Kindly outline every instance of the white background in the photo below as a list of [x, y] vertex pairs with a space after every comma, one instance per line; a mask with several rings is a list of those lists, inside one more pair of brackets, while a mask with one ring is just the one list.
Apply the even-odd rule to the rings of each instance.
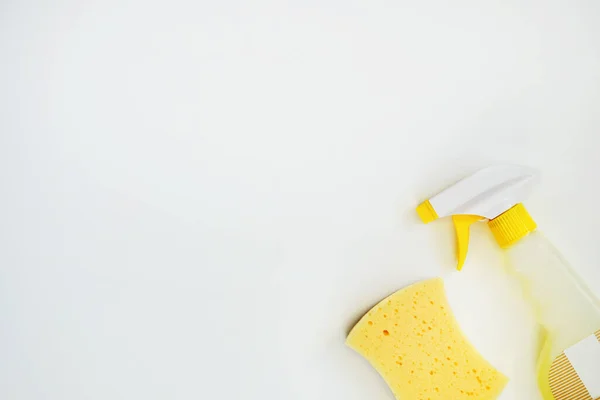
[[540, 169], [544, 180], [526, 204], [541, 228], [600, 295], [597, 198], [600, 115], [600, 3], [594, 0], [530, 1], [383, 1], [327, 0], [283, 1], [2, 0], [0, 12], [0, 398], [57, 400], [158, 399], [300, 399], [391, 400], [390, 391], [367, 363], [343, 345], [347, 330], [368, 308], [393, 291], [419, 279], [443, 275], [459, 322], [478, 349], [512, 379], [501, 400], [536, 399], [532, 370], [535, 330], [518, 290], [503, 273], [501, 255], [485, 224], [473, 228], [472, 250], [463, 273], [455, 274], [452, 229], [447, 220], [424, 226], [415, 218], [414, 207], [421, 201], [479, 167], [508, 161]]

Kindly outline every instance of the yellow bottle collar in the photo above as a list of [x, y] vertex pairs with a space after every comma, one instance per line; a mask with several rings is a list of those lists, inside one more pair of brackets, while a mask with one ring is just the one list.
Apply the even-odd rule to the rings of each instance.
[[515, 244], [520, 240], [536, 229], [537, 225], [523, 205], [520, 203], [488, 222], [488, 224], [498, 244], [503, 248], [507, 248]]

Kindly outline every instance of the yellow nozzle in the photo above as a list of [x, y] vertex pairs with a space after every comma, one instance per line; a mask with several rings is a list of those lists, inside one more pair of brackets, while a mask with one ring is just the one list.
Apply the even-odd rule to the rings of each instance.
[[438, 216], [435, 210], [429, 201], [430, 200], [426, 200], [418, 206], [416, 210], [418, 214], [422, 221], [426, 224], [438, 219]]

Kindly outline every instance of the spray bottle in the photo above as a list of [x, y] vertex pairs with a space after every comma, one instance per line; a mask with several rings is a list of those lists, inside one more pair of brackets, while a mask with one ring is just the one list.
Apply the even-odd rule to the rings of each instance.
[[537, 319], [544, 332], [544, 341], [538, 361], [538, 384], [544, 400], [600, 400], [600, 302], [560, 255], [548, 240], [537, 230], [536, 224], [522, 203], [539, 179], [539, 174], [534, 170], [519, 166], [504, 165], [485, 168], [462, 180], [419, 205], [416, 211], [424, 223], [451, 216], [455, 227], [458, 270], [462, 270], [468, 251], [470, 226], [477, 221], [486, 221], [498, 244], [505, 250], [508, 270], [520, 280], [527, 298], [532, 305]]

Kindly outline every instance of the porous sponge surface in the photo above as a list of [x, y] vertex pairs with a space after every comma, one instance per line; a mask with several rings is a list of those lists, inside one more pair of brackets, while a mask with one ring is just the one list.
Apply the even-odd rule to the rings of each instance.
[[347, 338], [347, 345], [366, 358], [385, 380], [398, 400], [447, 400], [478, 399], [493, 400], [499, 396], [507, 383], [508, 379], [481, 356], [464, 335], [452, 313], [446, 297], [442, 279], [431, 279], [414, 284], [395, 293], [382, 301], [367, 313], [354, 327]]

